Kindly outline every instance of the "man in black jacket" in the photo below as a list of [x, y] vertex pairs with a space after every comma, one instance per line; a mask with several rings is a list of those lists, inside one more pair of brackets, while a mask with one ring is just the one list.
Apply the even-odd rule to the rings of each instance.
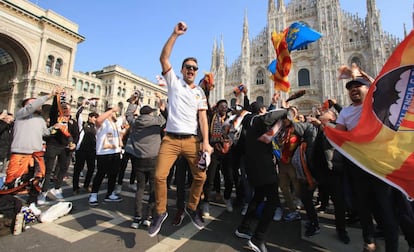
[[[76, 146], [79, 136], [79, 129], [76, 120], [72, 119], [70, 114], [71, 108], [70, 104], [62, 102], [63, 103], [58, 102], [57, 96], [55, 96], [49, 113], [50, 125], [56, 125], [54, 130], [46, 140], [46, 150], [45, 157], [46, 169], [45, 180], [42, 188], [42, 192], [39, 196], [37, 202], [40, 206], [46, 203], [46, 197], [49, 191], [53, 197], [59, 200], [63, 199], [61, 186], [65, 175], [69, 166], [71, 156]], [[50, 189], [50, 180], [52, 172], [55, 167], [55, 161], [57, 157], [59, 169], [56, 175], [56, 179], [54, 184], [54, 188]]]
[[[247, 114], [243, 120], [244, 143], [244, 148], [246, 160], [246, 171], [248, 180], [254, 187], [254, 195], [248, 206], [247, 212], [241, 224], [235, 232], [236, 236], [240, 238], [249, 239], [248, 244], [254, 251], [267, 251], [265, 244], [265, 238], [274, 213], [278, 204], [278, 176], [273, 159], [272, 148], [272, 144], [266, 143], [258, 140], [258, 138], [267, 132], [269, 128], [279, 120], [285, 117], [287, 113], [285, 109], [277, 110], [267, 113], [263, 113], [267, 110], [260, 102], [253, 102], [251, 105], [252, 114]], [[251, 232], [251, 225], [256, 215], [256, 210], [259, 204], [263, 202], [266, 197], [266, 203], [254, 233]]]
[[91, 190], [89, 186], [95, 169], [96, 153], [96, 134], [95, 123], [96, 119], [99, 115], [95, 112], [89, 113], [87, 122], [83, 122], [81, 115], [84, 108], [87, 104], [87, 100], [85, 100], [79, 108], [76, 114], [76, 118], [78, 122], [79, 132], [79, 138], [75, 154], [75, 160], [73, 178], [73, 190], [74, 194], [79, 194], [79, 177], [86, 161], [87, 167], [87, 171], [84, 182], [83, 187], [85, 190], [90, 192]]

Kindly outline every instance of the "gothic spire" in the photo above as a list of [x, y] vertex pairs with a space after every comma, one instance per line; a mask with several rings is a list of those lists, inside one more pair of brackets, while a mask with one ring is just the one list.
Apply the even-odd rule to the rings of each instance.
[[367, 0], [367, 16], [372, 16], [372, 14], [376, 13], [376, 1], [374, 0]]
[[279, 11], [284, 9], [285, 7], [284, 1], [282, 0], [278, 0], [277, 8]]
[[269, 13], [273, 12], [274, 8], [275, 10], [275, 5], [274, 0], [268, 0], [268, 11]]
[[249, 35], [249, 30], [248, 19], [247, 14], [247, 10], [246, 8], [245, 13], [243, 27], [243, 40], [248, 39]]

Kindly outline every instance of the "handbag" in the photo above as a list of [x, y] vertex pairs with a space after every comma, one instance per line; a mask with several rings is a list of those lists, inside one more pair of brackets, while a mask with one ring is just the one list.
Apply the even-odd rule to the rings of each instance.
[[42, 222], [52, 222], [57, 219], [63, 216], [68, 214], [71, 211], [72, 207], [72, 202], [60, 202], [52, 206], [44, 212], [43, 211], [39, 217], [39, 220]]

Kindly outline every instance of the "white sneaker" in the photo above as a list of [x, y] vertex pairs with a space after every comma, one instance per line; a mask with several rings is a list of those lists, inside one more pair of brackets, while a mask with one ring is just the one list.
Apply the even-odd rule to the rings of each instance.
[[98, 204], [97, 193], [91, 193], [89, 197], [89, 205], [92, 206], [98, 206]]
[[226, 210], [229, 212], [233, 212], [232, 200], [230, 199], [224, 199], [226, 206]]
[[209, 204], [208, 202], [204, 202], [202, 206], [202, 213], [203, 217], [207, 217], [210, 216], [209, 208]]
[[121, 197], [116, 194], [117, 193], [112, 192], [112, 194], [105, 198], [104, 201], [107, 202], [119, 202], [123, 200]]
[[37, 199], [37, 203], [38, 205], [42, 205], [46, 204], [46, 200], [47, 194], [49, 192], [42, 192], [38, 195]]
[[128, 188], [134, 191], [137, 191], [137, 185], [135, 184], [130, 184], [129, 183]]
[[64, 198], [62, 194], [62, 190], [61, 188], [57, 189], [54, 188], [50, 190], [50, 192], [56, 199], [60, 200]]
[[247, 212], [248, 206], [248, 204], [246, 203], [244, 203], [243, 206], [241, 213], [242, 216], [245, 216]]
[[277, 209], [275, 211], [273, 218], [274, 221], [280, 221], [282, 218], [283, 212], [281, 207], [277, 207]]
[[116, 185], [115, 188], [114, 193], [116, 194], [120, 194], [122, 190], [122, 185]]
[[41, 211], [40, 209], [36, 207], [36, 206], [34, 202], [30, 204], [28, 208], [30, 209], [35, 216], [40, 216], [41, 212]]

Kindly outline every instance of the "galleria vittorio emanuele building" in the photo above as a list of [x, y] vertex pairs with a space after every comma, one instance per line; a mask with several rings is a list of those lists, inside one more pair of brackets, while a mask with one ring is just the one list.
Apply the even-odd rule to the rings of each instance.
[[[243, 35], [240, 56], [228, 65], [226, 61], [225, 41], [214, 42], [211, 69], [215, 77], [216, 87], [211, 94], [210, 103], [224, 98], [234, 103], [233, 88], [241, 83], [248, 85], [250, 101], [261, 100], [266, 104], [270, 103], [273, 92], [273, 84], [269, 77], [268, 65], [276, 56], [270, 39], [272, 31], [280, 32], [295, 21], [301, 21], [323, 34], [321, 39], [298, 51], [293, 51], [291, 55], [293, 63], [289, 77], [292, 86], [291, 92], [301, 89], [306, 89], [306, 95], [294, 102], [305, 112], [310, 111], [311, 107], [327, 98], [335, 98], [342, 104], [348, 103], [343, 81], [337, 81], [337, 68], [343, 64], [349, 65], [354, 62], [361, 66], [369, 75], [376, 76], [384, 63], [401, 39], [383, 31], [375, 0], [366, 0], [367, 17], [360, 17], [342, 10], [339, 0], [292, 0], [287, 4], [282, 0], [268, 0], [267, 26], [253, 39], [249, 39], [248, 9], [244, 16], [244, 21], [240, 31]], [[6, 108], [13, 113], [23, 97], [37, 96], [48, 93], [54, 84], [64, 85], [70, 95], [69, 100], [75, 105], [81, 98], [100, 97], [99, 106], [89, 108], [101, 113], [108, 105], [118, 104], [126, 108], [126, 100], [136, 89], [143, 93], [142, 102], [155, 106], [154, 92], [161, 92], [165, 97], [166, 89], [118, 65], [103, 66], [95, 71], [86, 73], [73, 71], [78, 44], [86, 39], [78, 32], [78, 25], [51, 10], [45, 10], [26, 0], [0, 0], [0, 109]], [[282, 94], [286, 97], [290, 94]]]

